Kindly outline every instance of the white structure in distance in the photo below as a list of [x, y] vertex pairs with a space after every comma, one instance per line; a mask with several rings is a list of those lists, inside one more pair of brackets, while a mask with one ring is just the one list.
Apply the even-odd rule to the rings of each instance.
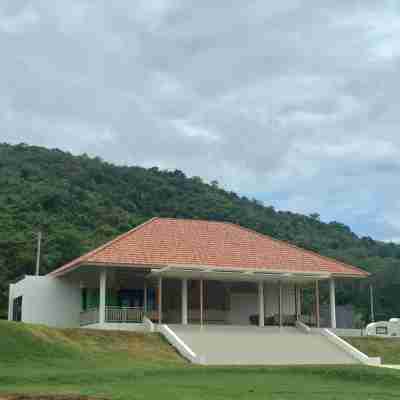
[[392, 318], [388, 321], [384, 321], [374, 322], [367, 325], [366, 330], [366, 334], [369, 336], [392, 337], [400, 337], [400, 318]]

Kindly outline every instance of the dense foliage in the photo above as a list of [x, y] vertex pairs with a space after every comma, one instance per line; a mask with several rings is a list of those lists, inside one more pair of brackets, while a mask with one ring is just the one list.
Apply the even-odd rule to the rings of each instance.
[[[155, 167], [148, 169], [138, 167], [116, 166], [86, 155], [74, 156], [65, 152], [22, 144], [18, 145], [0, 144], [0, 309], [5, 314], [8, 283], [21, 275], [34, 272], [35, 256], [35, 234], [40, 229], [44, 235], [41, 272], [45, 273], [153, 216], [164, 216], [232, 221], [258, 231], [358, 266], [374, 273], [373, 279], [376, 289], [377, 314], [382, 317], [400, 315], [400, 304], [398, 297], [400, 286], [400, 245], [375, 241], [368, 237], [359, 238], [346, 226], [338, 222], [322, 223], [317, 215], [306, 216], [289, 212], [277, 211], [258, 202], [221, 189], [216, 182], [208, 184], [198, 177], [187, 178], [181, 171], [162, 171]], [[353, 302], [367, 319], [369, 305], [367, 285], [368, 281], [358, 282], [339, 286], [338, 300], [342, 303]]]

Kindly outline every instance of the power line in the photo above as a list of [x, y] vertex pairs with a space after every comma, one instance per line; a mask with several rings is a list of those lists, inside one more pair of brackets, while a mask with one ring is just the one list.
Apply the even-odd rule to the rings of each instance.
[[37, 241], [37, 249], [36, 266], [36, 274], [38, 277], [40, 270], [40, 258], [41, 248], [42, 232], [40, 231], [38, 232]]

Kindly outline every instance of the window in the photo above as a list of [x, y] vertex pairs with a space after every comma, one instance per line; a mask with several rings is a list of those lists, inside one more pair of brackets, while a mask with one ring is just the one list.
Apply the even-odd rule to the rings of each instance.
[[376, 329], [376, 334], [379, 335], [388, 335], [388, 327], [386, 326], [377, 326]]

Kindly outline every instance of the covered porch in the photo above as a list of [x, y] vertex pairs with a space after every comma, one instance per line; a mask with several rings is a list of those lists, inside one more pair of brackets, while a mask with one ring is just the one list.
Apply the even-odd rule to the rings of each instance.
[[159, 324], [235, 325], [279, 326], [293, 326], [299, 321], [317, 327], [321, 327], [320, 306], [320, 285], [326, 285], [329, 291], [330, 317], [327, 327], [336, 328], [335, 279], [331, 275], [317, 273], [307, 274], [254, 271], [222, 268], [208, 268], [174, 266], [159, 268], [141, 268], [87, 265], [71, 272], [69, 278], [80, 285], [81, 295], [80, 325], [84, 327], [132, 329], [142, 324], [145, 318]]

